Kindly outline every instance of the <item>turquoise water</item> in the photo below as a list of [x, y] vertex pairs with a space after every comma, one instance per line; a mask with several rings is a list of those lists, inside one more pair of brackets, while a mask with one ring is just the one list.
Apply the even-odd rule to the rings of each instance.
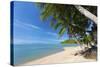
[[[50, 55], [64, 50], [62, 45], [60, 44], [18, 44], [14, 45], [14, 63], [15, 65], [20, 64], [26, 63], [27, 62], [33, 60], [39, 59], [48, 55]], [[67, 45], [63, 47], [77, 46], [78, 45], [70, 44], [72, 45]]]

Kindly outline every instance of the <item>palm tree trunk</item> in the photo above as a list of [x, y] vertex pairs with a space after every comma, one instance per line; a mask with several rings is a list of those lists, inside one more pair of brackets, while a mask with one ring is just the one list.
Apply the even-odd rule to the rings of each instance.
[[95, 22], [96, 25], [97, 23], [97, 17], [93, 14], [81, 6], [79, 5], [74, 5], [77, 10], [85, 16]]
[[84, 50], [84, 48], [82, 44], [76, 39], [74, 40], [78, 43], [76, 44], [80, 44], [79, 45], [82, 50]]
[[82, 50], [83, 50], [81, 43], [78, 41], [75, 35], [73, 35], [75, 38], [76, 43], [79, 45]]

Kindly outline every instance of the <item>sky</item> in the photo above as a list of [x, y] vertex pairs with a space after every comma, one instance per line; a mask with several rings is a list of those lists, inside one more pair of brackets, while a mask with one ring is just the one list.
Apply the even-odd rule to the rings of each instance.
[[14, 36], [14, 42], [15, 44], [28, 43], [59, 43], [63, 40], [68, 39], [68, 36], [66, 32], [61, 38], [59, 38], [58, 31], [59, 30], [54, 30], [50, 25], [50, 19], [46, 20], [47, 21], [42, 21], [40, 18], [41, 10], [37, 7], [35, 3], [31, 2], [21, 2], [15, 1], [14, 4], [13, 9], [14, 7], [14, 15], [13, 13], [14, 20], [13, 24], [14, 28], [14, 32], [13, 30]]

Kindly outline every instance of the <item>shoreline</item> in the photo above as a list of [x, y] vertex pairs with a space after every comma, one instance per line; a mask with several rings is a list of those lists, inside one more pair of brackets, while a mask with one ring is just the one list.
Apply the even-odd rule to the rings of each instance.
[[83, 62], [89, 62], [96, 61], [96, 59], [87, 59], [82, 56], [79, 55], [75, 56], [74, 55], [77, 51], [81, 50], [80, 47], [64, 47], [64, 51], [59, 52], [48, 56], [44, 57], [43, 58], [31, 61], [28, 62], [17, 66], [29, 65], [33, 65], [44, 64], [56, 64], [61, 63], [59, 64], [64, 63], [70, 63]]

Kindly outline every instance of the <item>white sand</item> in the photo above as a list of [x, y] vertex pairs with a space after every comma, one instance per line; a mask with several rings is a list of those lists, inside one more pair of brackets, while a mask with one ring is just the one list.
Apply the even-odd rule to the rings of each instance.
[[79, 50], [81, 49], [78, 47], [67, 47], [63, 49], [65, 50], [64, 51], [53, 54], [42, 58], [37, 60], [28, 62], [29, 63], [21, 64], [24, 65], [28, 65], [41, 64], [48, 64], [61, 63], [67, 63], [80, 62], [84, 62], [97, 61], [94, 59], [86, 59], [83, 57], [78, 55], [76, 56], [73, 55]]

